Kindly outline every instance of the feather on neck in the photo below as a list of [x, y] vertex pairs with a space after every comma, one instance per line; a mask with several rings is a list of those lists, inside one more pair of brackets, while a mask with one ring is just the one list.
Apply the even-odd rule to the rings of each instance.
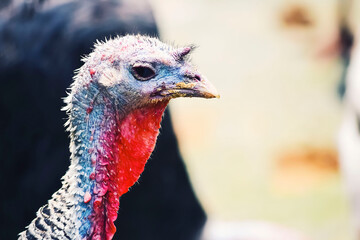
[[119, 208], [119, 197], [125, 193], [137, 181], [144, 169], [146, 163], [154, 149], [163, 113], [168, 103], [167, 100], [132, 110], [126, 114], [119, 108], [114, 106], [113, 100], [107, 97], [106, 93], [100, 92], [90, 84], [85, 96], [81, 91], [71, 97], [71, 112], [69, 112], [69, 125], [71, 140], [72, 161], [70, 169], [77, 169], [68, 178], [76, 190], [72, 192], [80, 207], [76, 216], [82, 222], [79, 232], [84, 239], [111, 239], [116, 231], [114, 223], [117, 217], [117, 212]]

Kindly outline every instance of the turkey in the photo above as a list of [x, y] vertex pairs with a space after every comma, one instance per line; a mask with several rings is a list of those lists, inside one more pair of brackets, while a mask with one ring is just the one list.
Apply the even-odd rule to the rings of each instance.
[[[158, 32], [149, 4], [144, 0], [135, 1], [123, 0], [84, 1], [62, 0], [0, 1], [0, 12], [0, 109], [2, 117], [0, 119], [0, 157], [2, 164], [0, 171], [0, 186], [4, 194], [0, 201], [0, 239], [13, 239], [34, 218], [36, 210], [48, 200], [53, 192], [60, 188], [60, 178], [65, 172], [68, 166], [69, 153], [68, 146], [68, 137], [62, 126], [66, 117], [65, 113], [60, 111], [65, 90], [70, 84], [73, 70], [80, 67], [80, 56], [89, 53], [95, 39], [103, 39], [108, 36], [119, 34], [138, 33], [157, 36]], [[122, 197], [119, 216], [115, 223], [118, 230], [115, 239], [196, 239], [205, 221], [205, 214], [192, 190], [177, 144], [170, 119], [169, 113], [166, 109], [162, 125], [162, 133], [159, 137], [157, 146], [138, 184], [134, 185], [134, 190]], [[24, 201], [31, 196], [31, 201]], [[140, 224], [142, 231], [137, 231]]]
[[62, 179], [62, 187], [54, 193], [48, 204], [39, 209], [37, 216], [18, 239], [112, 239], [116, 229], [114, 224], [119, 206], [119, 199], [138, 179], [154, 148], [163, 113], [170, 99], [180, 97], [194, 97], [211, 98], [218, 97], [216, 90], [186, 59], [193, 47], [174, 48], [161, 42], [157, 39], [138, 35], [129, 35], [97, 44], [93, 52], [83, 60], [85, 64], [78, 70], [68, 96], [65, 100], [68, 117], [67, 129], [70, 133], [70, 167]]

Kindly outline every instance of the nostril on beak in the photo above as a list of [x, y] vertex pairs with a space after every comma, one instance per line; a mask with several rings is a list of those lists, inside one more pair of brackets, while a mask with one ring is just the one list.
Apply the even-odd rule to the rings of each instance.
[[195, 74], [194, 78], [199, 81], [201, 81], [201, 78], [199, 74]]
[[188, 73], [184, 75], [186, 78], [197, 81], [202, 81], [202, 78], [200, 74]]

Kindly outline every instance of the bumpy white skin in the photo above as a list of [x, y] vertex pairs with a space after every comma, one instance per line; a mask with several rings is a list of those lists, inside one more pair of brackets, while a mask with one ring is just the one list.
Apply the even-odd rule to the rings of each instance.
[[[62, 187], [55, 193], [45, 206], [39, 209], [37, 216], [31, 223], [24, 232], [20, 233], [19, 239], [88, 239], [91, 232], [91, 221], [87, 218], [92, 212], [92, 205], [84, 201], [85, 193], [91, 193], [95, 183], [90, 180], [90, 174], [96, 170], [91, 162], [96, 155], [88, 150], [95, 149], [96, 154], [103, 152], [102, 145], [110, 143], [96, 142], [100, 133], [112, 129], [117, 122], [133, 110], [156, 102], [182, 96], [212, 98], [218, 96], [213, 86], [197, 73], [195, 69], [183, 58], [190, 52], [191, 47], [175, 49], [153, 38], [141, 36], [126, 36], [101, 43], [97, 43], [93, 52], [84, 61], [84, 65], [78, 70], [71, 87], [71, 91], [65, 100], [67, 113], [69, 117], [67, 124], [70, 135], [70, 141], [71, 163], [69, 169], [62, 179]], [[131, 71], [136, 64], [145, 65], [149, 63], [156, 73], [154, 77], [146, 81], [140, 81], [134, 77]], [[98, 128], [106, 121], [105, 129]], [[92, 113], [89, 119], [89, 109]], [[95, 141], [88, 141], [91, 137]]]

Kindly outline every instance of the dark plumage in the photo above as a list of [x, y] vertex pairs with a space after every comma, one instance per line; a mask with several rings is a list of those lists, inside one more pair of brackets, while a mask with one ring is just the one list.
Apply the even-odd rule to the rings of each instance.
[[[0, 176], [0, 186], [4, 194], [0, 206], [0, 239], [12, 239], [34, 218], [36, 210], [50, 198], [51, 194], [61, 186], [59, 179], [65, 172], [69, 163], [68, 138], [63, 127], [65, 114], [59, 110], [63, 105], [61, 98], [65, 96], [65, 90], [70, 84], [74, 69], [80, 67], [80, 56], [89, 53], [95, 39], [104, 39], [104, 36], [129, 33], [145, 33], [157, 36], [156, 25], [146, 2], [114, 1], [67, 1], [63, 4], [53, 1], [32, 1], [34, 2], [5, 4], [0, 13], [0, 79], [1, 83], [0, 94], [0, 109], [2, 117], [0, 119], [0, 157], [2, 164]], [[124, 239], [193, 239], [197, 237], [205, 220], [205, 215], [193, 193], [177, 148], [177, 144], [168, 114], [166, 114], [162, 126], [162, 133], [158, 140], [157, 148], [147, 166], [138, 184], [122, 198], [118, 219], [116, 223], [118, 229], [116, 237]], [[157, 184], [156, 190], [153, 183]]]

